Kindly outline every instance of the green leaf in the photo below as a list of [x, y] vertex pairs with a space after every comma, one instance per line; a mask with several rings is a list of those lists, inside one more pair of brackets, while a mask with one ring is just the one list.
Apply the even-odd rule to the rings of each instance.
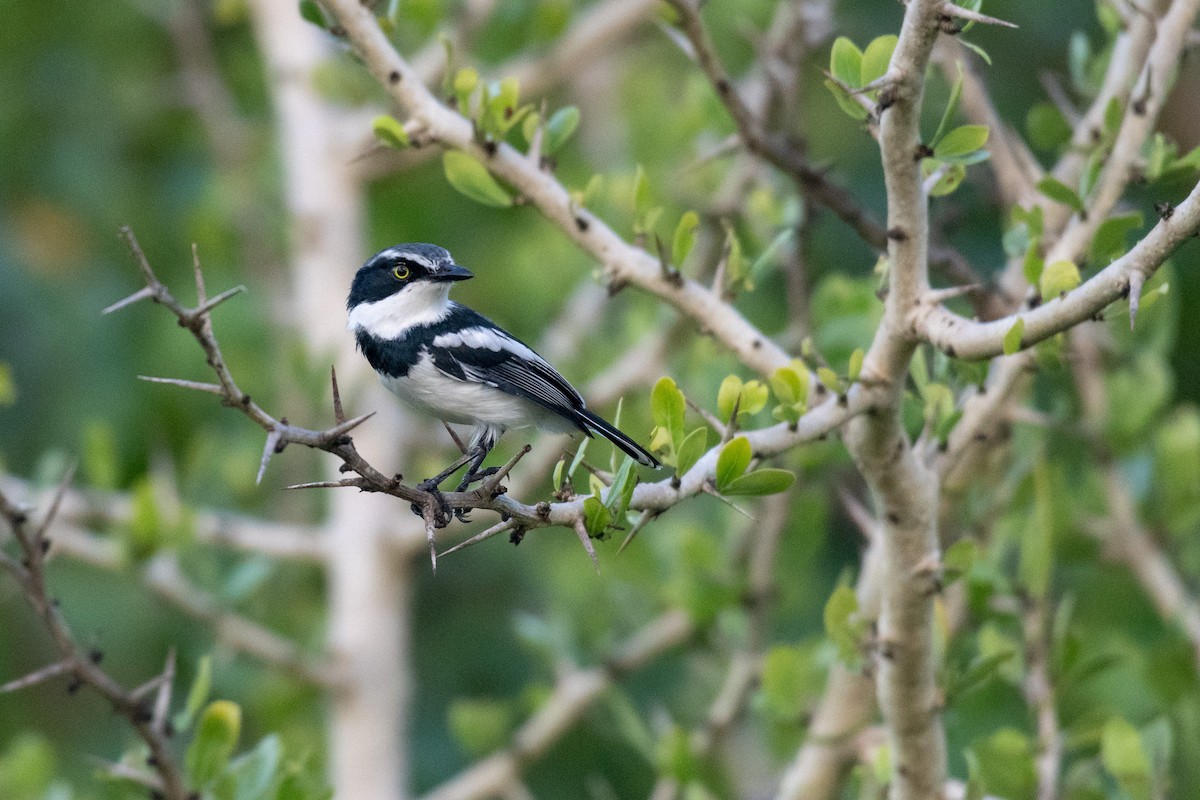
[[989, 128], [984, 125], [964, 125], [955, 128], [948, 132], [934, 148], [934, 158], [944, 161], [967, 155], [980, 149], [986, 145], [989, 135]]
[[1134, 726], [1121, 717], [1113, 717], [1105, 724], [1101, 736], [1101, 761], [1105, 769], [1113, 776], [1124, 791], [1134, 800], [1148, 800], [1150, 793], [1151, 765], [1140, 735]]
[[848, 379], [852, 382], [857, 380], [861, 372], [865, 356], [865, 351], [861, 348], [857, 348], [851, 354], [848, 365]]
[[636, 462], [626, 454], [605, 495], [605, 501], [613, 519], [619, 520], [624, 518], [638, 480], [634, 466]]
[[958, 36], [958, 40], [960, 44], [976, 53], [989, 67], [993, 64], [990, 56], [983, 48], [964, 38]]
[[200, 717], [194, 738], [186, 753], [185, 763], [190, 785], [197, 787], [204, 787], [214, 780], [226, 767], [240, 735], [241, 710], [238, 705], [229, 701], [219, 700], [209, 704]]
[[752, 448], [747, 438], [739, 435], [724, 446], [718, 456], [715, 474], [716, 487], [719, 492], [723, 492], [733, 481], [744, 473], [749, 465], [752, 458]]
[[1056, 151], [1070, 141], [1073, 130], [1056, 106], [1043, 101], [1032, 106], [1027, 113], [1025, 123], [1031, 144], [1041, 150]]
[[277, 735], [268, 735], [262, 739], [254, 749], [232, 761], [226, 771], [221, 775], [214, 792], [216, 800], [267, 800], [282, 765], [283, 747]]
[[861, 61], [861, 72], [858, 86], [867, 86], [885, 75], [898, 40], [896, 35], [889, 34], [878, 37], [871, 41], [863, 54]]
[[739, 404], [738, 419], [740, 421], [761, 411], [765, 406], [769, 398], [769, 390], [766, 384], [757, 380], [752, 380], [745, 383], [742, 389]]
[[737, 496], [761, 496], [780, 493], [790, 488], [795, 481], [795, 475], [790, 470], [775, 468], [763, 468], [740, 476], [732, 480], [721, 492], [726, 495]]
[[832, 80], [826, 79], [824, 84], [834, 97], [840, 108], [852, 118], [861, 121], [867, 120], [868, 111], [861, 105], [841, 86]]
[[853, 88], [859, 88], [861, 84], [863, 53], [851, 40], [843, 36], [836, 39], [831, 49], [830, 66], [830, 72], [836, 79]]
[[601, 538], [612, 521], [612, 515], [608, 508], [594, 495], [584, 499], [583, 505], [585, 529], [592, 538]]
[[15, 403], [17, 396], [16, 384], [12, 376], [11, 367], [6, 362], [0, 362], [0, 407], [9, 406]]
[[[92, 419], [87, 422], [83, 430], [82, 459], [83, 474], [90, 488], [113, 490], [117, 488], [119, 477], [118, 471], [120, 463], [117, 440], [111, 424]], [[3, 386], [0, 385], [0, 406], [4, 405], [3, 400]], [[0, 372], [4, 371], [4, 365], [0, 363]], [[0, 384], [4, 383], [0, 374]]]
[[840, 378], [832, 369], [822, 366], [817, 369], [817, 377], [826, 387], [838, 395], [842, 394], [843, 390]]
[[1037, 190], [1045, 196], [1054, 201], [1067, 206], [1079, 213], [1083, 210], [1082, 200], [1076, 192], [1065, 184], [1050, 176], [1045, 176], [1036, 186]]
[[443, 161], [445, 177], [452, 186], [466, 196], [482, 204], [497, 207], [510, 207], [513, 202], [507, 191], [496, 181], [482, 164], [471, 155], [461, 151], [452, 150], [444, 152]]
[[948, 700], [960, 697], [972, 690], [980, 687], [1000, 672], [1001, 668], [1017, 655], [1015, 648], [980, 656], [974, 659], [961, 674], [956, 676], [948, 682], [945, 689]]
[[839, 583], [824, 606], [823, 615], [826, 634], [837, 648], [840, 661], [855, 667], [861, 660], [863, 654], [861, 650], [863, 629], [862, 621], [858, 619], [859, 608], [857, 596], [853, 589], [845, 583]]
[[938, 127], [933, 138], [929, 143], [930, 148], [936, 148], [952, 124], [960, 102], [964, 77], [963, 67], [961, 61], [956, 61], [957, 77], [952, 85], [946, 108], [944, 110]]
[[642, 220], [650, 210], [650, 189], [648, 179], [645, 171], [641, 164], [637, 164], [633, 187], [633, 205], [635, 217]]
[[1045, 266], [1040, 277], [1039, 286], [1042, 299], [1047, 302], [1076, 288], [1081, 282], [1081, 278], [1078, 268], [1073, 262], [1066, 260], [1061, 260]]
[[188, 694], [184, 709], [179, 712], [172, 721], [176, 730], [181, 732], [189, 729], [196, 715], [207, 700], [211, 691], [212, 679], [212, 656], [207, 654], [200, 658], [197, 664], [197, 670]]
[[708, 431], [706, 427], [701, 426], [694, 430], [685, 437], [680, 445], [676, 458], [676, 474], [680, 476], [688, 472], [703, 455], [707, 451]]
[[672, 261], [677, 266], [682, 266], [693, 248], [696, 240], [696, 232], [699, 222], [699, 218], [696, 212], [689, 210], [682, 215], [675, 229], [672, 241]]
[[719, 388], [717, 400], [718, 417], [724, 423], [729, 424], [740, 400], [744, 384], [739, 376], [731, 374], [724, 378]]
[[686, 405], [683, 395], [672, 378], [665, 376], [657, 381], [651, 392], [651, 412], [655, 424], [669, 433], [671, 444], [676, 451], [683, 440], [684, 416]]
[[966, 172], [965, 166], [960, 163], [949, 163], [939, 179], [931, 188], [929, 193], [931, 197], [940, 197], [953, 193], [961, 184], [965, 178]]
[[1126, 242], [1128, 234], [1141, 228], [1144, 222], [1141, 212], [1135, 211], [1108, 218], [1099, 226], [1091, 244], [1089, 260], [1099, 266], [1106, 266], [1128, 250]]
[[1003, 353], [1006, 355], [1012, 355], [1021, 350], [1022, 344], [1022, 338], [1025, 327], [1024, 318], [1018, 317], [1003, 339]]
[[946, 550], [943, 556], [943, 566], [947, 585], [970, 571], [978, 557], [979, 549], [974, 540], [968, 538], [964, 538], [957, 541]]
[[1030, 241], [1023, 260], [1023, 273], [1028, 283], [1036, 285], [1039, 282], [1045, 266], [1044, 259], [1040, 252], [1038, 241]]
[[475, 69], [468, 67], [459, 69], [454, 75], [451, 86], [456, 98], [459, 112], [466, 116], [471, 115], [471, 96], [479, 86], [479, 74]]
[[769, 649], [763, 658], [760, 688], [767, 711], [775, 718], [784, 721], [797, 721], [806, 710], [805, 703], [811, 695], [810, 687], [818, 669], [814, 655], [802, 647], [778, 645]]
[[507, 739], [514, 724], [514, 714], [508, 703], [489, 698], [455, 698], [451, 703], [447, 712], [448, 727], [454, 737], [468, 753], [474, 756], [482, 756], [499, 748]]
[[809, 372], [802, 364], [795, 362], [795, 366], [780, 367], [773, 374], [770, 379], [771, 388], [778, 400], [782, 403], [790, 406], [806, 404], [809, 386]]
[[572, 135], [578, 127], [581, 117], [580, 110], [575, 106], [566, 106], [556, 111], [546, 123], [544, 149], [547, 154], [552, 154], [559, 150]]

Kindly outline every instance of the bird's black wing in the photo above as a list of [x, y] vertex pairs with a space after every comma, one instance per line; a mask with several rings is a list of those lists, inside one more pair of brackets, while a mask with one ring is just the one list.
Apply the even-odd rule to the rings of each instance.
[[571, 421], [586, 431], [579, 412], [584, 406], [583, 399], [564, 377], [529, 347], [477, 314], [476, 324], [438, 335], [428, 350], [434, 365], [449, 376], [462, 380], [480, 382], [531, 401]]

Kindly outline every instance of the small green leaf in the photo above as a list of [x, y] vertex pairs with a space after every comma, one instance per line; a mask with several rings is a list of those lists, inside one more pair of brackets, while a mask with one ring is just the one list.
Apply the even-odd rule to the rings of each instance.
[[867, 120], [868, 111], [851, 96], [843, 87], [832, 80], [826, 79], [824, 84], [834, 97], [840, 108], [851, 118], [861, 121]]
[[752, 448], [747, 438], [739, 435], [724, 446], [718, 456], [715, 474], [716, 486], [719, 492], [723, 492], [734, 480], [742, 475], [749, 465], [752, 458]]
[[984, 125], [963, 125], [949, 131], [934, 148], [934, 158], [943, 161], [967, 155], [980, 149], [986, 145], [989, 135], [989, 128]]
[[1040, 252], [1038, 240], [1030, 242], [1024, 256], [1023, 263], [1023, 273], [1028, 283], [1035, 285], [1039, 282], [1045, 266], [1043, 257]]
[[707, 449], [708, 431], [706, 427], [700, 426], [687, 435], [680, 445], [676, 459], [676, 474], [681, 476], [689, 471], [704, 454]]
[[851, 382], [857, 381], [861, 371], [865, 356], [865, 351], [861, 348], [857, 348], [852, 353], [849, 359], [848, 368], [848, 378]]
[[693, 248], [696, 240], [696, 231], [699, 224], [699, 217], [695, 211], [687, 211], [681, 217], [675, 229], [672, 242], [672, 261], [677, 266], [682, 266]]
[[718, 417], [724, 423], [729, 424], [740, 400], [744, 384], [739, 376], [731, 374], [724, 378], [719, 388], [717, 400]]
[[1140, 735], [1134, 726], [1121, 717], [1114, 717], [1105, 724], [1101, 736], [1101, 760], [1104, 767], [1113, 776], [1124, 791], [1135, 800], [1142, 800], [1150, 797], [1151, 765]]
[[739, 421], [758, 413], [765, 407], [769, 397], [769, 390], [766, 384], [757, 380], [752, 380], [745, 383], [742, 389], [739, 404], [738, 417]]
[[212, 679], [212, 656], [207, 654], [200, 658], [197, 664], [197, 670], [188, 694], [185, 706], [175, 717], [172, 722], [177, 731], [185, 731], [189, 729], [196, 715], [207, 700], [211, 691]]
[[628, 507], [638, 480], [634, 466], [636, 462], [626, 454], [605, 494], [605, 503], [611, 514], [612, 519], [623, 519]]
[[589, 496], [583, 501], [584, 521], [585, 527], [589, 535], [593, 538], [601, 538], [612, 521], [612, 515], [608, 508], [595, 496]]
[[839, 395], [842, 394], [843, 390], [840, 378], [832, 369], [822, 366], [817, 369], [817, 377], [828, 389]]
[[1057, 107], [1050, 103], [1042, 102], [1032, 106], [1027, 113], [1025, 124], [1032, 145], [1041, 150], [1056, 151], [1070, 141], [1073, 130]]
[[862, 656], [861, 650], [863, 627], [858, 617], [859, 606], [857, 596], [853, 589], [845, 583], [839, 583], [825, 604], [823, 613], [826, 635], [836, 645], [840, 660], [849, 665], [858, 665]]
[[780, 493], [790, 488], [795, 481], [796, 475], [789, 470], [777, 468], [762, 468], [735, 478], [721, 490], [722, 494], [733, 496], [761, 496]]
[[1049, 467], [1040, 462], [1033, 469], [1034, 496], [1032, 517], [1022, 528], [1019, 554], [1018, 575], [1021, 584], [1034, 598], [1044, 598], [1049, 590], [1053, 570], [1054, 494]]
[[580, 110], [575, 106], [566, 106], [556, 111], [546, 123], [544, 151], [548, 154], [552, 154], [559, 150], [572, 135], [578, 127], [581, 117]]
[[683, 395], [673, 379], [664, 375], [653, 387], [651, 395], [651, 405], [652, 417], [656, 425], [668, 431], [673, 449], [681, 444], [683, 437], [684, 416], [686, 405]]
[[482, 756], [500, 747], [508, 737], [514, 724], [514, 710], [506, 703], [492, 698], [455, 698], [450, 704], [447, 714], [447, 721], [450, 732], [462, 747], [471, 755]]
[[979, 550], [978, 546], [974, 540], [969, 538], [964, 538], [957, 541], [946, 550], [943, 556], [943, 567], [947, 584], [968, 573], [978, 558]]
[[992, 66], [992, 61], [990, 55], [981, 47], [965, 38], [959, 37], [958, 40], [960, 44], [976, 53], [988, 66]]
[[931, 197], [940, 197], [953, 193], [962, 183], [966, 175], [966, 167], [960, 163], [948, 163], [941, 176], [931, 188], [929, 193]]
[[1004, 337], [1003, 342], [1003, 353], [1006, 355], [1012, 355], [1021, 350], [1023, 333], [1024, 333], [1025, 325], [1023, 318], [1018, 317]]
[[861, 74], [858, 85], [865, 87], [885, 75], [898, 40], [896, 35], [889, 34], [880, 36], [871, 41], [863, 54], [861, 61]]
[[928, 145], [932, 148], [936, 148], [952, 124], [960, 102], [964, 77], [963, 67], [961, 61], [956, 61], [957, 77], [952, 85], [946, 108], [944, 110], [938, 127], [933, 138]]
[[482, 204], [497, 207], [510, 207], [513, 202], [507, 191], [496, 181], [482, 164], [471, 155], [461, 151], [449, 150], [443, 154], [443, 163], [446, 180], [457, 190], [468, 197]]
[[462, 67], [454, 75], [452, 86], [454, 92], [460, 99], [468, 96], [475, 91], [479, 83], [479, 72], [473, 68], [467, 67]]
[[1037, 190], [1051, 200], [1067, 206], [1078, 212], [1083, 211], [1083, 204], [1081, 199], [1075, 191], [1065, 184], [1050, 176], [1045, 176], [1036, 186]]
[[11, 368], [8, 363], [0, 362], [0, 407], [13, 405], [16, 401], [17, 395], [17, 391], [16, 384], [12, 376]]
[[399, 121], [389, 115], [382, 115], [375, 118], [372, 126], [375, 137], [380, 141], [389, 146], [398, 149], [403, 149], [409, 147], [411, 143], [406, 131]]
[[270, 792], [282, 765], [283, 747], [277, 735], [268, 735], [262, 739], [254, 749], [232, 761], [219, 779], [213, 793], [217, 800], [266, 800], [275, 796]]
[[195, 736], [186, 753], [185, 762], [190, 785], [203, 788], [216, 778], [226, 767], [240, 735], [241, 708], [231, 701], [218, 700], [210, 704], [201, 715], [196, 730]]
[[830, 66], [830, 72], [836, 79], [853, 88], [859, 88], [861, 84], [863, 53], [851, 40], [843, 36], [836, 39], [831, 49]]
[[1016, 656], [1016, 651], [1012, 649], [980, 656], [974, 659], [961, 674], [948, 681], [945, 691], [948, 699], [955, 699], [983, 685], [998, 674], [1003, 666]]
[[640, 219], [645, 217], [650, 208], [650, 191], [648, 179], [644, 169], [641, 164], [638, 164], [636, 170], [633, 186], [633, 205], [635, 217]]
[[800, 362], [793, 362], [792, 366], [778, 368], [770, 379], [771, 387], [779, 401], [787, 405], [804, 405], [807, 401], [809, 386], [809, 372]]
[[1047, 302], [1076, 288], [1081, 282], [1081, 277], [1077, 266], [1072, 261], [1062, 260], [1045, 266], [1040, 277], [1039, 287], [1043, 301]]

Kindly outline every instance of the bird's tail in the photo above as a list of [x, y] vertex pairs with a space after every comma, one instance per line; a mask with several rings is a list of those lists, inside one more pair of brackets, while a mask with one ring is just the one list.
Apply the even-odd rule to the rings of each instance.
[[661, 466], [658, 460], [647, 451], [619, 430], [602, 418], [585, 408], [577, 409], [583, 418], [583, 425], [589, 432], [594, 431], [599, 433], [609, 440], [616, 446], [634, 459], [640, 464], [657, 468]]

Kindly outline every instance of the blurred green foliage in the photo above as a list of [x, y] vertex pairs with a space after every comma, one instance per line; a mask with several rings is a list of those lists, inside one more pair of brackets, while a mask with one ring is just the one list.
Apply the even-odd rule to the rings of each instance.
[[[315, 650], [323, 640], [323, 581], [316, 569], [210, 550], [191, 541], [189, 519], [199, 507], [309, 523], [320, 518], [322, 499], [279, 493], [282, 484], [314, 478], [318, 459], [290, 448], [256, 488], [260, 432], [207, 397], [138, 384], [136, 374], [205, 378], [195, 345], [154, 307], [135, 307], [106, 318], [98, 310], [136, 288], [137, 275], [114, 230], [130, 223], [165, 278], [187, 296], [191, 242], [198, 242], [210, 287], [247, 284], [250, 294], [219, 309], [220, 341], [244, 388], [266, 407], [306, 420], [327, 415], [326, 366], [275, 313], [288, 288], [283, 208], [269, 94], [247, 9], [239, 0], [204, 5], [202, 19], [246, 138], [232, 170], [184, 99], [169, 3], [116, 3], [90, 13], [61, 1], [7, 6], [0, 37], [0, 335], [0, 467], [46, 484], [77, 460], [86, 486], [131, 494], [136, 510], [128, 529], [98, 531], [121, 542], [129, 576], [156, 551], [176, 549], [191, 578], [240, 611]], [[562, 659], [593, 665], [658, 611], [681, 605], [703, 625], [701, 637], [628, 677], [528, 774], [537, 796], [645, 796], [660, 773], [732, 797], [726, 776], [690, 753], [686, 732], [701, 724], [730, 654], [748, 639], [739, 557], [754, 526], [716, 498], [699, 497], [652, 525], [618, 558], [619, 536], [596, 545], [604, 571], [597, 577], [572, 536], [538, 531], [516, 549], [493, 540], [416, 579], [413, 652], [418, 683], [411, 726], [415, 789], [429, 788], [496, 746], [545, 699]], [[1064, 798], [1138, 798], [1167, 785], [1179, 797], [1200, 795], [1200, 684], [1186, 638], [1158, 615], [1130, 574], [1107, 561], [1090, 528], [1107, 506], [1066, 365], [1051, 357], [1037, 377], [1032, 403], [1048, 424], [1015, 426], [1011, 458], [1000, 474], [965, 491], [945, 530], [979, 543], [958, 565], [969, 605], [968, 623], [946, 643], [947, 722], [953, 773], [965, 779], [971, 762], [988, 792], [1017, 800], [1033, 797], [1034, 729], [1021, 700], [1021, 603], [1046, 596], [1056, 613], [1051, 657], [1067, 751]], [[729, 229], [688, 215], [705, 209], [729, 162], [705, 157], [734, 129], [711, 89], [676, 46], [649, 25], [606, 63], [610, 105], [561, 89], [549, 96], [546, 129], [560, 179], [625, 236], [657, 233], [674, 250], [674, 266], [695, 275], [706, 235], [745, 254], [729, 278], [740, 310], [770, 334], [791, 335], [781, 256], [801, 219], [810, 294], [808, 344], [840, 392], [881, 316], [874, 254], [829, 213], [798, 202], [785, 181], [772, 178], [752, 192]], [[1099, 432], [1133, 490], [1141, 516], [1193, 584], [1200, 583], [1200, 255], [1190, 246], [1148, 288], [1171, 286], [1140, 311], [1134, 333], [1119, 308], [1106, 321], [1109, 413]], [[319, 692], [214, 645], [210, 629], [151, 599], [136, 583], [61, 558], [52, 567], [53, 590], [78, 635], [104, 646], [107, 667], [132, 683], [153, 676], [169, 646], [178, 649], [183, 686], [211, 651], [213, 695], [241, 707], [240, 748], [212, 752], [205, 779], [236, 768], [294, 798], [317, 797], [324, 749]], [[778, 556], [766, 662], [747, 725], [777, 770], [794, 750], [829, 667], [839, 659], [856, 667], [864, 630], [840, 577], [858, 568], [858, 533], [837, 502], [836, 487], [856, 484], [844, 450], [829, 440], [799, 449], [777, 463], [798, 475]], [[594, 265], [530, 208], [484, 208], [450, 187], [505, 205], [470, 164], [432, 161], [368, 187], [370, 243], [439, 241], [480, 274], [459, 295], [535, 344], [576, 282], [593, 280]], [[97, 700], [53, 682], [0, 698], [0, 798], [127, 798], [128, 786], [95, 780], [89, 754], [117, 760], [133, 739]], [[1020, 15], [1020, 33], [974, 28], [970, 37], [994, 59], [986, 74], [1000, 112], [1048, 158], [1063, 146], [1065, 123], [1030, 76], [1049, 69], [1087, 91], [1107, 34], [1089, 2], [998, 5], [994, 13]], [[817, 390], [786, 374], [756, 383], [710, 340], [687, 333], [671, 342], [672, 385], [697, 404], [748, 429], [795, 419]], [[825, 43], [803, 64], [799, 122], [810, 153], [880, 218], [884, 194], [875, 146], [819, 82], [833, 43]], [[584, 4], [560, 0], [500, 0], [460, 62], [487, 76], [514, 57], [543, 52], [578, 18]], [[970, 166], [934, 209], [935, 224], [986, 273], [1002, 267], [1007, 217], [992, 205], [985, 164]], [[650, 297], [622, 291], [583, 350], [558, 366], [581, 383], [671, 317]], [[719, 437], [672, 396], [660, 409], [648, 386], [625, 399], [623, 425], [643, 438], [658, 424], [670, 463], [685, 468]], [[947, 431], [957, 421], [943, 399], [979, 380], [976, 371], [930, 354], [915, 375], [906, 423]], [[769, 0], [712, 1], [704, 11], [732, 73], [743, 73], [774, 8]], [[0, 682], [52, 659], [45, 637], [9, 585], [0, 585]], [[868, 57], [840, 45], [835, 66], [865, 82], [903, 8], [845, 3], [835, 33], [865, 44]], [[430, 43], [462, 10], [451, 0], [402, 1], [394, 37], [405, 53]], [[351, 58], [336, 58], [319, 75], [323, 93], [351, 106], [381, 98]], [[1183, 186], [1168, 167], [1196, 142], [1150, 153], [1163, 170], [1131, 195], [1146, 220]], [[725, 488], [791, 481], [753, 466], [737, 438], [724, 451]], [[970, 161], [987, 137], [953, 123], [932, 162]], [[1131, 219], [1107, 230], [1082, 278], [1128, 245]], [[955, 88], [932, 77], [924, 130], [936, 131]], [[472, 101], [496, 134], [525, 143], [523, 127], [490, 110], [480, 88]], [[1033, 263], [1044, 294], [1055, 295], [1081, 276]], [[151, 466], [176, 482], [181, 508], [164, 503]], [[1005, 240], [1026, 253], [1035, 234], [1027, 221]], [[1076, 203], [1079, 188], [1047, 186], [1048, 200]], [[604, 496], [609, 522], [625, 524], [618, 498]], [[356, 264], [329, 265], [349, 282]]]

